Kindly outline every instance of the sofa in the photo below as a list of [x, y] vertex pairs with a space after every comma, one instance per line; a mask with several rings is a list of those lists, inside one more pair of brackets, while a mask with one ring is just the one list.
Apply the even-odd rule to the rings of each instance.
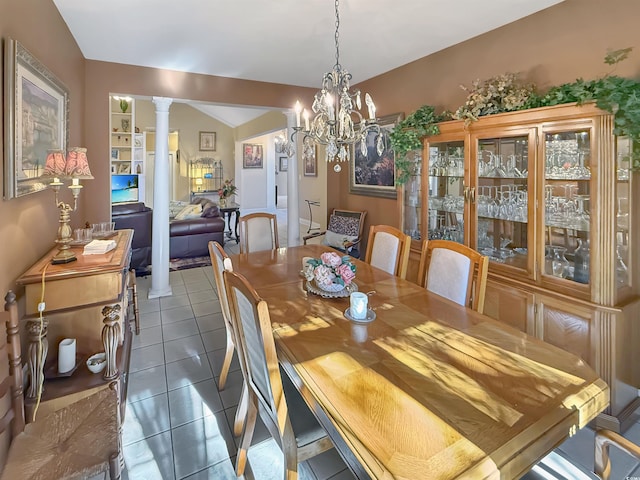
[[190, 204], [186, 205], [174, 218], [170, 218], [170, 258], [188, 258], [209, 255], [208, 246], [209, 241], [216, 241], [222, 245], [224, 244], [224, 235], [225, 223], [219, 212], [217, 205], [210, 200], [200, 197], [195, 197]]
[[[197, 198], [191, 204], [183, 203], [182, 210], [190, 210], [186, 213], [176, 212], [175, 218], [170, 218], [170, 258], [188, 258], [209, 255], [208, 248], [208, 241], [216, 241], [222, 245], [224, 244], [224, 236], [225, 222], [220, 216], [217, 205], [208, 199]], [[152, 210], [141, 202], [112, 204], [112, 220], [115, 224], [115, 229], [133, 229], [131, 268], [135, 269], [137, 274], [145, 274], [150, 272], [152, 243]]]
[[136, 270], [136, 274], [143, 274], [149, 272], [151, 264], [152, 238], [152, 210], [141, 202], [134, 203], [125, 203], [112, 205], [112, 220], [115, 224], [115, 230], [130, 229], [134, 230], [132, 242], [132, 256], [130, 266]]

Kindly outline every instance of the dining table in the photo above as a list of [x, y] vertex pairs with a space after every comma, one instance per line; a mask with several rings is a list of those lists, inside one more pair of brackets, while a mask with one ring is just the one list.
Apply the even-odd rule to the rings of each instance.
[[357, 259], [350, 260], [356, 266], [355, 289], [368, 294], [370, 311], [365, 322], [348, 320], [349, 296], [337, 294], [318, 295], [303, 275], [303, 257], [318, 258], [332, 248], [320, 245], [305, 245], [231, 256], [234, 271], [244, 275], [268, 306], [279, 362], [329, 436], [356, 478], [393, 479], [518, 479], [558, 445], [584, 427], [609, 405], [609, 387], [581, 358], [431, 292], [414, 283], [389, 274]]

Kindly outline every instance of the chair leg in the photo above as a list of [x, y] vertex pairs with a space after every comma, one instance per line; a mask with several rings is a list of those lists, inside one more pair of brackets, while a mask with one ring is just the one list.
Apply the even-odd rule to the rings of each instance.
[[236, 475], [239, 477], [243, 475], [245, 470], [247, 460], [248, 450], [251, 444], [257, 417], [257, 405], [255, 400], [250, 399], [249, 403], [244, 431], [238, 448], [236, 462]]
[[230, 330], [230, 326], [226, 324], [226, 350], [224, 359], [219, 378], [218, 385], [218, 390], [223, 390], [226, 385], [227, 378], [232, 360], [235, 347], [233, 341]]
[[284, 457], [284, 480], [297, 480], [298, 476], [297, 469], [298, 465], [297, 444], [295, 434], [294, 434], [289, 420], [287, 420], [288, 425], [286, 426], [282, 441], [282, 449]]
[[140, 324], [139, 315], [138, 298], [136, 282], [135, 270], [131, 269], [129, 272], [129, 287], [132, 293], [133, 301], [132, 300], [134, 313], [135, 331], [136, 335], [140, 335]]
[[248, 415], [249, 391], [245, 381], [243, 379], [243, 384], [241, 396], [236, 412], [234, 423], [234, 435], [238, 436], [242, 433], [247, 415]]

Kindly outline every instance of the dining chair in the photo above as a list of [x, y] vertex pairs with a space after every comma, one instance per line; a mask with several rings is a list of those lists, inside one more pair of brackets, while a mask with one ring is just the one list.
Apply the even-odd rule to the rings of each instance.
[[326, 231], [317, 232], [303, 237], [303, 241], [305, 246], [309, 240], [322, 237], [321, 244], [335, 248], [356, 258], [360, 258], [360, 244], [364, 227], [364, 222], [367, 212], [365, 211], [357, 211], [334, 209], [329, 220]]
[[471, 308], [483, 314], [489, 258], [468, 247], [459, 243], [447, 240], [424, 240], [422, 248], [418, 276], [418, 284], [433, 292], [457, 303]]
[[12, 291], [6, 295], [5, 309], [0, 312], [0, 468], [2, 480], [31, 479], [89, 478], [108, 473], [110, 479], [119, 479], [121, 475], [122, 450], [120, 432], [121, 428], [118, 386], [118, 381], [114, 381], [96, 392], [25, 425], [22, 364], [16, 298]]
[[407, 271], [411, 242], [411, 237], [405, 234], [397, 228], [385, 225], [372, 225], [370, 228], [365, 258], [365, 262], [385, 271], [390, 274], [405, 279]]
[[640, 460], [640, 447], [621, 435], [608, 429], [600, 429], [596, 431], [595, 442], [594, 473], [603, 480], [609, 480], [612, 467], [610, 457], [609, 450], [612, 445], [618, 448], [629, 455], [633, 456], [636, 460]]
[[248, 253], [258, 251], [278, 249], [279, 245], [276, 216], [273, 214], [261, 212], [240, 216], [239, 221], [240, 253]]
[[316, 420], [304, 401], [286, 375], [282, 375], [279, 367], [268, 307], [267, 303], [259, 297], [257, 293], [243, 276], [234, 272], [224, 271], [224, 276], [231, 313], [238, 341], [237, 347], [241, 360], [241, 369], [249, 390], [249, 406], [244, 431], [238, 448], [236, 462], [236, 473], [239, 477], [244, 473], [249, 448], [251, 443], [258, 414], [264, 424], [279, 445], [284, 455], [284, 480], [293, 480], [297, 478], [297, 464], [334, 447], [328, 436]]
[[[235, 334], [231, 319], [223, 274], [225, 270], [232, 271], [233, 269], [231, 260], [220, 244], [214, 241], [210, 241], [208, 245], [217, 292], [219, 299], [226, 332], [226, 350], [218, 381], [218, 390], [224, 390], [233, 356], [237, 342], [235, 338]], [[246, 415], [248, 400], [248, 394], [246, 383], [243, 382], [241, 398], [236, 413], [234, 424], [234, 434], [238, 437], [242, 432], [244, 421]]]

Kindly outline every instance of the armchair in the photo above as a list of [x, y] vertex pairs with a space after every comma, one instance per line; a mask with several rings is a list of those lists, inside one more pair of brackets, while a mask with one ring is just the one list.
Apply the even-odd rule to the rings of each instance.
[[364, 226], [364, 222], [367, 212], [365, 211], [354, 211], [334, 209], [330, 217], [327, 229], [327, 231], [317, 232], [303, 237], [303, 241], [306, 246], [308, 240], [320, 237], [323, 237], [321, 243], [324, 245], [330, 246], [348, 254], [355, 258], [360, 258], [360, 244]]

